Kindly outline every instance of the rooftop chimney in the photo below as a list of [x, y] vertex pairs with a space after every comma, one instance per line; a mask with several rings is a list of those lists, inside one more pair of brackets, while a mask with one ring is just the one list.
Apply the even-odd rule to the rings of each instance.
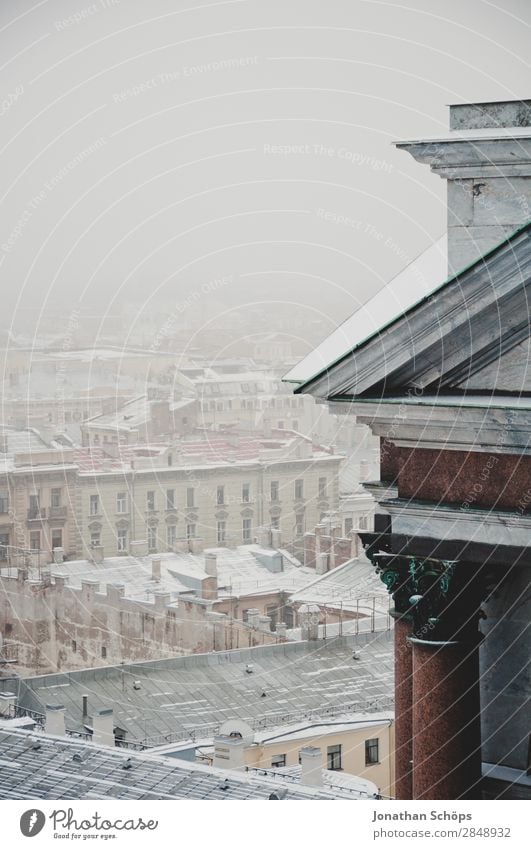
[[271, 531], [271, 547], [276, 550], [281, 549], [281, 533], [280, 529], [273, 528]]
[[216, 552], [212, 551], [205, 550], [204, 555], [204, 566], [206, 574], [212, 577], [217, 577], [217, 556]]
[[153, 557], [151, 562], [152, 572], [152, 580], [157, 581], [157, 582], [161, 580], [161, 557]]
[[448, 274], [455, 274], [494, 247], [531, 218], [531, 121], [531, 100], [450, 105], [450, 132], [442, 138], [399, 142], [397, 147], [408, 151], [417, 161], [429, 164], [432, 171], [447, 180], [448, 232]]
[[329, 555], [325, 553], [320, 553], [316, 555], [315, 568], [316, 574], [322, 575], [329, 571]]
[[221, 735], [214, 738], [214, 766], [218, 768], [242, 771], [244, 767], [245, 740], [240, 736]]
[[0, 692], [0, 717], [6, 717], [10, 716], [13, 709], [16, 703], [16, 697], [15, 693], [9, 692]]
[[98, 745], [115, 746], [113, 719], [113, 708], [97, 709], [93, 715], [93, 723], [92, 721], [93, 731], [92, 742]]
[[65, 709], [64, 705], [56, 705], [46, 704], [45, 730], [47, 734], [64, 737], [66, 735], [65, 720]]
[[306, 746], [299, 750], [301, 769], [301, 784], [318, 787], [323, 785], [322, 770], [322, 754], [319, 748], [311, 746]]
[[102, 564], [104, 561], [104, 550], [103, 546], [99, 545], [93, 545], [90, 550], [90, 558], [94, 564]]
[[306, 604], [302, 604], [298, 610], [301, 629], [301, 640], [317, 640], [319, 636], [319, 630], [320, 610], [319, 606], [313, 603]]

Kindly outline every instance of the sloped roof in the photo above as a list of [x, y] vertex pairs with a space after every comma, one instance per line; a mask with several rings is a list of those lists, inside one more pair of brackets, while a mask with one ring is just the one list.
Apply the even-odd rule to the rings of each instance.
[[424, 298], [428, 296], [447, 279], [447, 251], [445, 235], [427, 249], [401, 271], [378, 292], [357, 310], [329, 336], [289, 372], [283, 378], [284, 382], [304, 383], [319, 375], [323, 370], [332, 366], [344, 356], [354, 350]]
[[[237, 800], [268, 799], [271, 793], [279, 790], [279, 780], [254, 773], [237, 773], [181, 760], [115, 748], [99, 746], [84, 741], [41, 735], [16, 729], [0, 731], [0, 799], [76, 799], [164, 800], [171, 799], [212, 800]], [[326, 799], [343, 798], [348, 795], [340, 788], [316, 788], [294, 782], [285, 785], [288, 799]], [[123, 768], [128, 760], [128, 769]]]
[[413, 387], [429, 394], [453, 387], [529, 336], [528, 295], [526, 288], [531, 282], [531, 222], [528, 222], [457, 274], [442, 280], [436, 276], [437, 250], [435, 245], [418, 260], [430, 275], [429, 266], [434, 266], [433, 277], [417, 288], [411, 272], [419, 265], [412, 263], [404, 272], [401, 284], [397, 277], [372, 300], [374, 314], [368, 304], [361, 308], [297, 367], [289, 372], [284, 379], [299, 383], [296, 392], [308, 392], [330, 400], [400, 394]]
[[[386, 631], [324, 641], [289, 643], [183, 657], [112, 667], [105, 667], [19, 679], [5, 679], [4, 689], [18, 691], [17, 700], [23, 707], [43, 713], [46, 703], [64, 704], [66, 711], [66, 728], [83, 730], [82, 695], [88, 694], [89, 714], [99, 707], [113, 707], [116, 724], [126, 730], [129, 740], [148, 740], [152, 746], [189, 737], [213, 735], [226, 720], [242, 719], [254, 728], [271, 728], [312, 715], [324, 717], [339, 713], [382, 710], [391, 706], [393, 687], [393, 634]], [[360, 649], [360, 660], [352, 661], [352, 647]], [[252, 665], [252, 675], [246, 671], [248, 663]], [[132, 688], [135, 681], [141, 682], [139, 689]]]

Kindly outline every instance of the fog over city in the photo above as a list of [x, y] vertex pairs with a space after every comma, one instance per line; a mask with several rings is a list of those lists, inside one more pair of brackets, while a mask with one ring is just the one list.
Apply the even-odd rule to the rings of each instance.
[[[244, 326], [254, 322], [265, 304], [268, 325], [298, 319], [294, 335], [307, 350], [445, 230], [444, 187], [391, 145], [397, 139], [441, 134], [447, 125], [447, 103], [521, 97], [526, 38], [524, 0], [505, 3], [413, 2], [274, 2], [239, 0], [207, 4], [113, 0], [31, 3], [1, 3], [2, 84], [1, 271], [5, 287], [2, 327], [28, 336], [60, 332], [72, 311], [91, 317], [87, 334], [104, 335], [108, 316], [122, 317], [121, 341], [146, 342], [163, 314], [200, 291], [190, 321], [209, 324], [209, 332], [241, 315]], [[230, 280], [221, 293], [201, 291], [202, 284], [221, 278]], [[477, 28], [478, 7], [485, 11]]]

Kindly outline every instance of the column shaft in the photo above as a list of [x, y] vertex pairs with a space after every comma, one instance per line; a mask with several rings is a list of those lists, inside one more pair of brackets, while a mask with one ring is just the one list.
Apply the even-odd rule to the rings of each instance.
[[394, 634], [395, 638], [395, 798], [409, 800], [413, 798], [412, 793], [412, 766], [411, 762], [413, 757], [412, 724], [413, 677], [412, 662], [412, 648], [407, 639], [411, 633], [411, 622], [406, 618], [401, 618], [397, 615], [395, 622]]
[[413, 799], [438, 799], [453, 800], [479, 797], [479, 782], [481, 778], [481, 747], [479, 687], [479, 660], [477, 643], [463, 642], [440, 644], [413, 640]]

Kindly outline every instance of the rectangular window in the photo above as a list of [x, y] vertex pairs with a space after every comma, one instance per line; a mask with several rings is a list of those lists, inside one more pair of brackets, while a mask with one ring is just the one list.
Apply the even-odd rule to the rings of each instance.
[[365, 764], [368, 765], [375, 764], [379, 763], [379, 738], [374, 738], [372, 739], [365, 740]]
[[3, 491], [4, 492], [0, 492], [0, 514], [5, 514], [9, 512], [9, 496], [7, 492]]
[[279, 500], [279, 482], [277, 481], [271, 481], [270, 488], [271, 502], [275, 502]]
[[120, 552], [125, 552], [127, 549], [127, 529], [118, 529], [117, 534], [117, 550]]
[[242, 502], [244, 503], [248, 503], [251, 501], [250, 488], [250, 484], [245, 482], [242, 486]]
[[358, 525], [361, 530], [367, 529], [367, 521], [366, 517], [359, 517], [359, 521]]
[[107, 657], [107, 648], [104, 646], [102, 646], [101, 649], [101, 656], [103, 659]]
[[99, 546], [101, 543], [101, 539], [100, 532], [98, 531], [92, 531], [90, 535], [90, 543], [91, 547]]
[[61, 507], [61, 502], [62, 492], [61, 488], [51, 488], [51, 507]]
[[219, 545], [224, 545], [226, 541], [226, 521], [217, 521], [217, 541]]
[[195, 491], [193, 487], [189, 487], [186, 491], [186, 504], [187, 508], [195, 508]]
[[328, 746], [327, 749], [327, 769], [332, 770], [342, 770], [341, 762], [342, 764], [342, 747], [339, 743], [338, 745]]
[[318, 497], [321, 498], [326, 498], [327, 478], [325, 477], [320, 477], [318, 481]]
[[34, 551], [40, 551], [40, 531], [34, 531], [30, 533], [30, 549]]
[[302, 537], [304, 534], [304, 518], [297, 515], [296, 519], [296, 523], [295, 528], [297, 538], [298, 537]]
[[55, 548], [62, 548], [62, 529], [51, 529], [51, 540], [52, 550]]
[[167, 489], [166, 492], [166, 509], [175, 509], [175, 489]]
[[217, 488], [216, 501], [217, 505], [224, 505], [225, 503], [225, 493], [224, 491], [225, 489], [223, 485], [218, 485]]
[[353, 526], [353, 519], [351, 518], [345, 518], [344, 523], [344, 532], [345, 536], [349, 535], [352, 530]]
[[150, 511], [155, 511], [156, 507], [155, 506], [155, 491], [148, 491], [146, 497], [146, 502], [147, 510]]
[[157, 549], [157, 542], [156, 527], [148, 526], [147, 532], [148, 550], [151, 552], [155, 552]]
[[99, 515], [99, 494], [94, 494], [90, 496], [90, 505], [89, 507], [90, 515]]
[[284, 421], [278, 421], [278, 428], [280, 429], [284, 429]]
[[295, 480], [295, 499], [303, 499], [304, 482], [302, 479], [299, 479]]
[[242, 524], [242, 536], [244, 542], [252, 542], [252, 518], [244, 518]]
[[168, 525], [167, 528], [167, 544], [169, 549], [172, 549], [174, 547], [176, 540], [176, 536], [177, 530], [175, 525]]
[[186, 529], [186, 535], [188, 540], [193, 539], [195, 538], [196, 534], [196, 525], [192, 523], [193, 524], [187, 524]]
[[286, 766], [286, 754], [278, 754], [272, 756], [271, 763], [272, 768], [278, 767], [282, 767]]
[[124, 492], [118, 492], [116, 499], [116, 513], [127, 513], [127, 494]]
[[75, 640], [72, 640], [71, 647], [73, 653], [76, 653], [77, 651], [77, 644]]

